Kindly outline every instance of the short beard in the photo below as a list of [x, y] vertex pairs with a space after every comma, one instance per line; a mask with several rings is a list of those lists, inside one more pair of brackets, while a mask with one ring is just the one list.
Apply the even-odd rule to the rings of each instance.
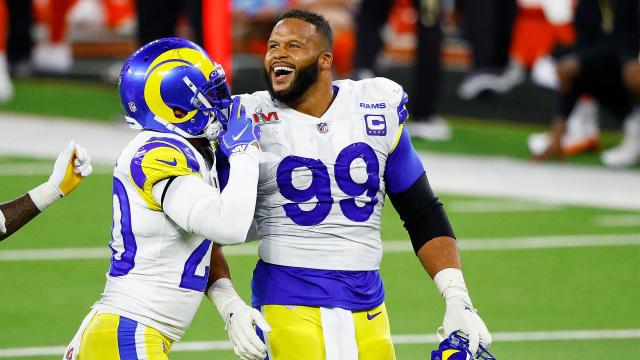
[[274, 91], [270, 76], [270, 72], [265, 68], [263, 72], [263, 77], [268, 89], [268, 91], [273, 101], [278, 101], [282, 103], [288, 104], [297, 102], [306, 92], [312, 85], [316, 83], [319, 74], [318, 63], [319, 55], [314, 62], [302, 68], [299, 68], [295, 77], [291, 85], [287, 89], [276, 92]]

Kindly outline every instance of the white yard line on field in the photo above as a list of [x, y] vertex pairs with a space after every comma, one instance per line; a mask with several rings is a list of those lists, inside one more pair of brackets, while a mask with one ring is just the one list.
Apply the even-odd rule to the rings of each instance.
[[606, 227], [636, 227], [640, 226], [640, 215], [603, 215], [595, 218], [595, 224], [599, 226]]
[[[588, 340], [636, 339], [640, 339], [640, 329], [619, 329], [617, 330], [580, 330], [558, 331], [512, 332], [500, 332], [492, 333], [494, 342], [516, 342], [549, 341]], [[34, 347], [12, 348], [0, 349], [0, 358], [43, 356], [51, 356], [62, 355], [66, 348], [65, 346], [51, 346], [47, 347]], [[220, 350], [232, 350], [233, 348], [229, 341], [193, 341], [189, 342], [177, 343], [172, 346], [171, 352], [180, 352]], [[405, 334], [405, 335], [392, 335], [394, 344], [399, 345], [430, 344], [434, 344], [438, 342], [437, 337], [433, 334]]]
[[445, 207], [448, 213], [457, 213], [461, 214], [478, 213], [508, 213], [512, 212], [553, 211], [562, 209], [562, 206], [552, 204], [513, 200], [502, 200], [489, 199], [485, 200], [456, 200], [446, 202]]
[[[54, 163], [54, 158], [50, 162], [42, 163], [6, 163], [0, 164], [0, 177], [5, 176], [50, 176]], [[93, 174], [113, 174], [113, 168], [98, 164], [93, 167]]]
[[[458, 245], [462, 251], [475, 251], [535, 249], [616, 246], [640, 246], [640, 234], [605, 234], [603, 235], [566, 235], [508, 238], [491, 238], [459, 240]], [[106, 247], [97, 247], [95, 248], [82, 248], [6, 250], [0, 250], [0, 262], [6, 261], [55, 260], [103, 259], [110, 257], [110, 250]], [[412, 252], [410, 240], [384, 240], [383, 245], [384, 253]], [[250, 243], [236, 246], [225, 246], [224, 252], [227, 256], [250, 255], [257, 255], [257, 243]]]

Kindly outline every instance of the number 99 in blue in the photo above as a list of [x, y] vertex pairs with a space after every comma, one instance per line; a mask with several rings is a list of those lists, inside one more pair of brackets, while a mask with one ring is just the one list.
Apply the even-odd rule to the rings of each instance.
[[[292, 155], [284, 158], [278, 166], [276, 178], [281, 194], [292, 203], [283, 205], [285, 213], [295, 224], [306, 226], [319, 225], [328, 215], [334, 202], [331, 192], [331, 181], [328, 169], [322, 161]], [[334, 168], [335, 179], [339, 189], [351, 198], [340, 200], [339, 205], [342, 212], [347, 218], [355, 222], [363, 222], [369, 219], [378, 201], [376, 195], [380, 187], [379, 168], [379, 163], [374, 151], [368, 144], [360, 142], [346, 147], [338, 154]], [[293, 183], [293, 176], [295, 169], [306, 168], [311, 172], [311, 183], [306, 189], [297, 189]], [[362, 183], [357, 182], [351, 177], [350, 169], [353, 162], [358, 159], [363, 160], [366, 165], [367, 179]], [[370, 199], [364, 206], [358, 206], [355, 198], [364, 194]], [[303, 209], [300, 204], [308, 202], [315, 198], [315, 207], [309, 210]]]

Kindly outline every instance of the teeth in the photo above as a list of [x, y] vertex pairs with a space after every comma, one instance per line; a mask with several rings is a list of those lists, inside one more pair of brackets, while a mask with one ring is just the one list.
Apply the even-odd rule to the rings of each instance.
[[293, 72], [294, 70], [293, 68], [284, 66], [276, 66], [278, 67], [274, 67], [274, 71], [284, 71]]

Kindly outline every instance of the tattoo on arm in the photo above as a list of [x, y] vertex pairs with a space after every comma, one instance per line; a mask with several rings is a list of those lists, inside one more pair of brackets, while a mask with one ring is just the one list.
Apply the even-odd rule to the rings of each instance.
[[33, 202], [28, 194], [24, 194], [24, 195], [12, 201], [0, 204], [0, 209], [3, 213], [6, 219], [5, 223], [7, 231], [6, 234], [0, 234], [0, 241], [8, 237], [27, 223], [40, 213], [40, 211]]

